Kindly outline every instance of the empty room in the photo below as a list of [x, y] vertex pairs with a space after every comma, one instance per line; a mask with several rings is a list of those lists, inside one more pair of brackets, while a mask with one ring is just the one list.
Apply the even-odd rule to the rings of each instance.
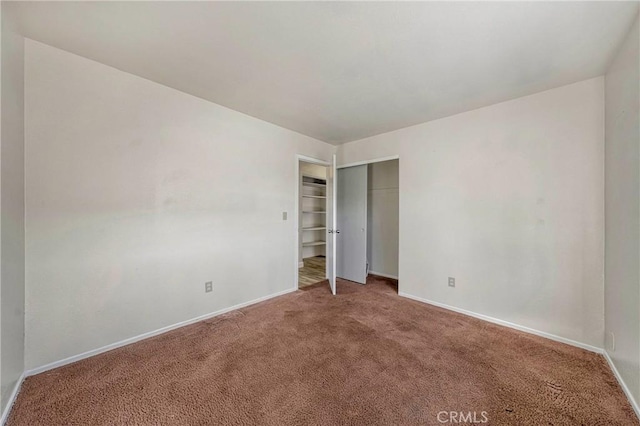
[[0, 1], [0, 426], [69, 425], [640, 425], [640, 3], [636, 1], [509, 2]]

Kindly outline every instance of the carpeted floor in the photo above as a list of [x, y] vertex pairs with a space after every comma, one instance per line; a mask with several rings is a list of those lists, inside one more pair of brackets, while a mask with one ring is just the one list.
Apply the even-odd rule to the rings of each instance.
[[275, 425], [308, 424], [320, 425], [441, 424], [438, 420], [449, 419], [449, 411], [475, 414], [477, 423], [487, 418], [490, 425], [636, 425], [640, 424], [602, 356], [399, 297], [392, 281], [372, 277], [366, 286], [339, 281], [338, 296], [331, 296], [325, 283], [202, 322], [26, 379], [9, 419], [8, 425], [195, 425], [216, 424]]

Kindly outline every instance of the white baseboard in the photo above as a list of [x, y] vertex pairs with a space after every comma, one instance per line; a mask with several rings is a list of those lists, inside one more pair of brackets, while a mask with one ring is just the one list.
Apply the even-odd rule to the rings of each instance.
[[636, 416], [640, 419], [640, 407], [635, 400], [633, 395], [623, 379], [609, 355], [606, 349], [603, 353], [604, 358], [605, 358], [618, 382], [622, 388], [626, 396], [635, 412]]
[[400, 296], [438, 307], [469, 316], [524, 332], [535, 335], [566, 344], [584, 349], [595, 353], [604, 354], [604, 349], [566, 338], [513, 323], [488, 316], [437, 302], [425, 299], [402, 292], [398, 292]]
[[2, 413], [2, 415], [0, 418], [0, 426], [4, 426], [9, 416], [10, 412], [18, 394], [23, 382], [26, 377], [26, 373], [23, 373], [19, 378], [14, 387], [11, 393], [6, 406]]
[[391, 275], [389, 274], [372, 271], [371, 270], [368, 272], [370, 275], [374, 275], [382, 277], [387, 278], [398, 280], [398, 276]]
[[302, 261], [301, 261], [298, 263], [298, 267], [301, 268], [305, 267], [304, 266], [304, 262]]
[[152, 337], [204, 320], [235, 310], [245, 307], [296, 291], [296, 287], [285, 290], [246, 302], [242, 303], [210, 313], [177, 323], [152, 331], [145, 333], [126, 339], [95, 349], [38, 367], [25, 371], [25, 377], [34, 375], [75, 362], [124, 346]]

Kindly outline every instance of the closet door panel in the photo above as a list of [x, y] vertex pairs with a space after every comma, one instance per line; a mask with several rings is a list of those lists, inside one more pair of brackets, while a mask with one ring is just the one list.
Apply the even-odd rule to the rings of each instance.
[[337, 277], [363, 284], [366, 284], [367, 266], [367, 177], [368, 169], [367, 165], [339, 169], [337, 175], [337, 221], [336, 228], [339, 232], [337, 239]]

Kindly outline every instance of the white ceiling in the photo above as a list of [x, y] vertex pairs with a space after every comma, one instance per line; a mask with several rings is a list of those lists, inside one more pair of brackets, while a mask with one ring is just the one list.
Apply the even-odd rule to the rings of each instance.
[[343, 143], [601, 75], [638, 12], [638, 2], [597, 2], [515, 3], [507, 2], [445, 3], [251, 2], [16, 2], [6, 6], [17, 14], [22, 33], [28, 37], [157, 82], [333, 144]]

